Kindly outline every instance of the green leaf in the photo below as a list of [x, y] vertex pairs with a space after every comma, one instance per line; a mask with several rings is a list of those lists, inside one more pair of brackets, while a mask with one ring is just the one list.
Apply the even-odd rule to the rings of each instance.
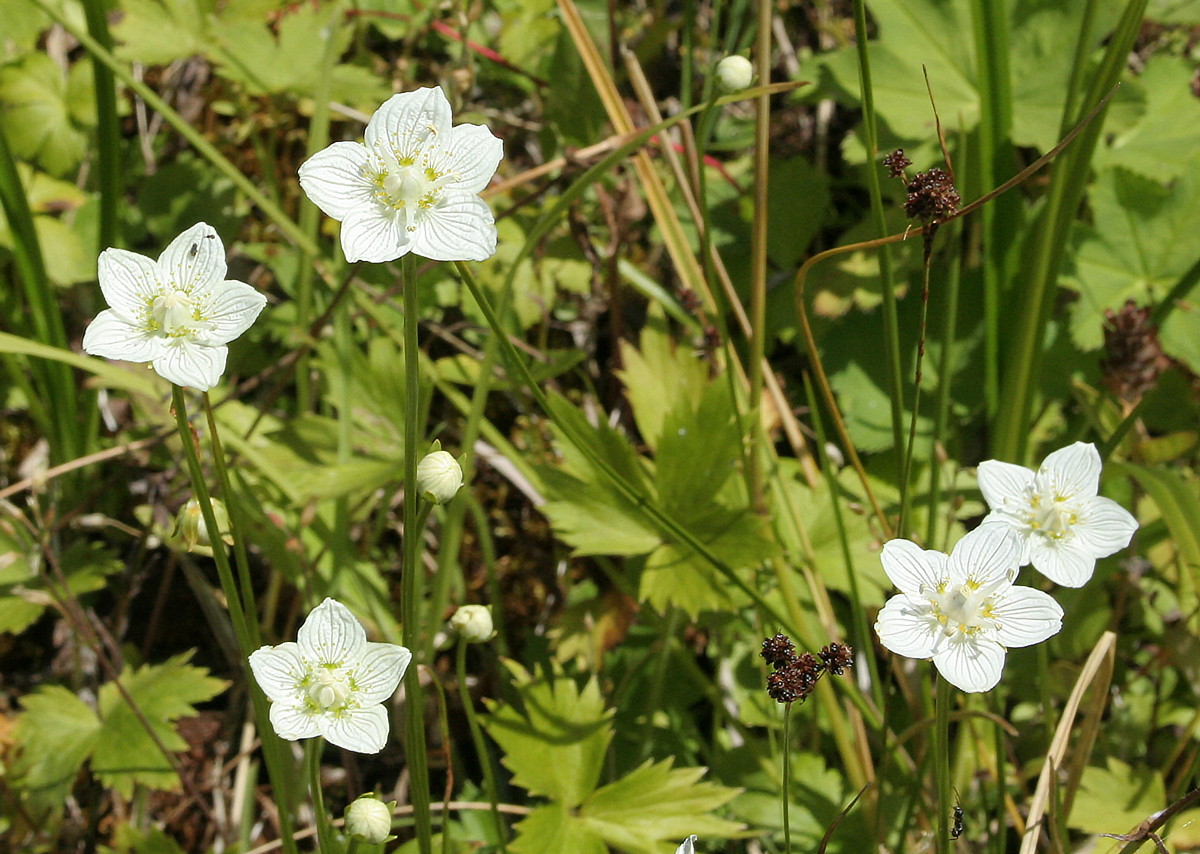
[[116, 52], [120, 58], [150, 65], [166, 65], [178, 59], [204, 53], [207, 40], [206, 15], [212, 11], [212, 4], [206, 0], [122, 0], [123, 17], [112, 29], [113, 37], [121, 43]]
[[620, 780], [599, 789], [584, 802], [578, 812], [580, 821], [612, 846], [636, 854], [665, 854], [675, 849], [681, 839], [693, 833], [705, 838], [728, 836], [742, 829], [742, 825], [717, 817], [713, 812], [737, 796], [739, 790], [700, 781], [707, 769], [701, 767], [673, 769], [673, 759], [669, 758], [657, 763], [649, 761]]
[[[1196, 262], [1200, 252], [1192, 238], [1200, 213], [1200, 181], [1191, 169], [1167, 187], [1118, 167], [1100, 172], [1091, 190], [1093, 225], [1078, 225], [1075, 233], [1080, 242], [1073, 272], [1063, 277], [1062, 284], [1079, 292], [1082, 297], [1072, 307], [1070, 326], [1072, 338], [1081, 349], [1092, 350], [1102, 346], [1103, 310], [1120, 308], [1128, 298], [1141, 305], [1161, 303]], [[1167, 316], [1160, 330], [1160, 340], [1166, 353], [1185, 362], [1193, 371], [1200, 370], [1200, 313], [1176, 307]]]
[[523, 712], [513, 706], [487, 701], [491, 712], [483, 724], [504, 752], [503, 764], [513, 772], [513, 782], [533, 795], [551, 798], [567, 809], [579, 805], [596, 787], [607, 747], [612, 737], [612, 710], [606, 710], [596, 679], [591, 679], [582, 688], [556, 668], [540, 677], [534, 677], [518, 663], [505, 660], [522, 702]]
[[[99, 713], [103, 724], [92, 755], [92, 769], [105, 785], [110, 785], [127, 798], [132, 795], [135, 782], [161, 789], [174, 789], [180, 784], [177, 776], [115, 684], [110, 682], [102, 686], [99, 693]], [[191, 656], [190, 651], [174, 657], [162, 664], [140, 667], [122, 675], [122, 683], [165, 747], [173, 751], [183, 750], [188, 746], [174, 729], [175, 720], [196, 715], [193, 704], [206, 701], [223, 691], [228, 683], [209, 675], [207, 670], [187, 664]]]
[[50, 685], [41, 687], [21, 700], [23, 711], [17, 722], [14, 737], [22, 749], [13, 770], [22, 788], [39, 793], [60, 804], [69, 791], [79, 770], [98, 742], [102, 726], [94, 711], [71, 692], [63, 687]]
[[1185, 595], [1190, 585], [1192, 593], [1200, 590], [1200, 500], [1197, 496], [1195, 480], [1185, 480], [1176, 470], [1166, 467], [1148, 468], [1128, 463], [1109, 462], [1108, 468], [1110, 473], [1132, 476], [1155, 502], [1171, 534], [1171, 540], [1181, 564], [1180, 592]]
[[1155, 55], [1150, 57], [1144, 70], [1134, 84], [1145, 93], [1145, 113], [1133, 126], [1116, 136], [1108, 146], [1099, 148], [1095, 166], [1120, 166], [1163, 184], [1167, 184], [1191, 169], [1193, 160], [1200, 151], [1200, 103], [1192, 93], [1193, 68], [1184, 58], [1166, 55]]
[[608, 854], [608, 849], [601, 837], [577, 819], [565, 805], [557, 802], [535, 808], [533, 812], [516, 825], [517, 836], [508, 848], [516, 854], [561, 854], [568, 852], [583, 854]]
[[[71, 92], [67, 76], [56, 62], [46, 55], [39, 53], [30, 55], [20, 62], [0, 70], [0, 101], [5, 102], [4, 129], [14, 154], [28, 160], [36, 159], [45, 170], [55, 175], [62, 175], [77, 167], [87, 150], [87, 132], [73, 115], [73, 106], [78, 113], [77, 100], [80, 94]], [[90, 78], [81, 72], [70, 77], [73, 87], [90, 86]]]
[[652, 304], [636, 348], [624, 341], [620, 342], [621, 358], [624, 368], [616, 372], [623, 383], [641, 436], [652, 450], [656, 450], [667, 413], [684, 406], [694, 410], [698, 407], [709, 382], [707, 365], [685, 348], [677, 347], [669, 334], [669, 328], [660, 306]]
[[1165, 789], [1161, 771], [1144, 765], [1134, 768], [1111, 756], [1107, 761], [1107, 768], [1089, 767], [1084, 769], [1078, 793], [1068, 820], [1068, 826], [1090, 833], [1124, 833], [1161, 809], [1166, 800]]

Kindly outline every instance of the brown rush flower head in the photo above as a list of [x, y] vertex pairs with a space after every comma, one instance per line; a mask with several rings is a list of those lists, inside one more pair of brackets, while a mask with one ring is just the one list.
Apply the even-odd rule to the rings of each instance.
[[925, 223], [940, 222], [952, 215], [959, 207], [961, 199], [949, 174], [937, 167], [917, 174], [907, 185], [906, 214], [909, 218], [918, 219]]
[[1105, 310], [1104, 341], [1106, 354], [1101, 364], [1105, 383], [1113, 393], [1127, 400], [1137, 400], [1156, 383], [1158, 375], [1169, 365], [1169, 359], [1164, 353], [1158, 338], [1158, 330], [1149, 320], [1152, 311], [1149, 306], [1139, 308], [1131, 298], [1117, 311]]
[[898, 149], [885, 156], [883, 161], [888, 170], [889, 177], [894, 178], [903, 178], [905, 169], [911, 165], [911, 161], [904, 153], [903, 149]]
[[763, 641], [761, 655], [774, 669], [768, 674], [767, 693], [774, 700], [781, 703], [803, 702], [809, 695], [824, 672], [831, 672], [840, 676], [851, 663], [852, 652], [848, 646], [834, 643], [822, 649], [818, 658], [807, 652], [797, 655], [791, 641], [782, 633]]

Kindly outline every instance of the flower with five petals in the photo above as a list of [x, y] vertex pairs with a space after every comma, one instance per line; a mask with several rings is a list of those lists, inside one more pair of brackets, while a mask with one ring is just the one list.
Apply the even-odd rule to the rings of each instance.
[[99, 286], [110, 308], [101, 312], [84, 331], [83, 350], [92, 355], [135, 362], [150, 362], [157, 373], [172, 383], [205, 391], [217, 384], [225, 369], [229, 343], [248, 329], [266, 304], [266, 297], [247, 284], [224, 279], [227, 271], [224, 248], [214, 229], [200, 222], [174, 239], [156, 261], [124, 249], [108, 248], [98, 257]]
[[468, 124], [453, 126], [451, 108], [440, 88], [425, 88], [393, 96], [378, 109], [365, 128], [364, 143], [337, 142], [311, 157], [299, 170], [299, 180], [306, 194], [324, 213], [341, 222], [341, 242], [347, 261], [391, 262], [410, 252], [438, 261], [483, 261], [495, 252], [497, 233], [492, 212], [478, 194], [487, 186], [503, 155], [503, 144], [484, 126]]
[[1020, 565], [1032, 564], [1039, 572], [1059, 584], [1070, 587], [1081, 587], [1094, 573], [1096, 559], [1110, 555], [1127, 545], [1138, 525], [1134, 517], [1114, 501], [1098, 495], [1101, 457], [1093, 444], [1077, 442], [1048, 455], [1037, 472], [1021, 466], [993, 460], [985, 461], [978, 466], [979, 486], [991, 510], [984, 523], [1004, 523], [1019, 536], [1022, 544]]
[[885, 544], [881, 555], [884, 571], [901, 592], [889, 599], [878, 616], [875, 629], [883, 645], [895, 653], [916, 659], [932, 659], [942, 677], [966, 693], [988, 691], [999, 682], [1008, 648], [1028, 646], [1045, 640], [1060, 630], [1063, 611], [1053, 598], [1039, 590], [1013, 585], [1022, 544], [1004, 525], [985, 524], [961, 538], [949, 555], [933, 550], [924, 550], [910, 540], [894, 539]]
[[328, 597], [312, 611], [299, 630], [297, 641], [262, 647], [250, 655], [249, 662], [255, 679], [271, 702], [269, 718], [278, 736], [291, 741], [320, 735], [337, 746], [362, 753], [377, 753], [386, 745], [389, 729], [387, 710], [381, 705], [393, 695], [410, 661], [411, 651], [396, 644], [368, 642], [363, 627], [344, 605]]

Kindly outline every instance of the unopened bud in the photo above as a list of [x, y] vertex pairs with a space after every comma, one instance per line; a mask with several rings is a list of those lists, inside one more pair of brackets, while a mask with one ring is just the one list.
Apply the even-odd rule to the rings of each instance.
[[463, 483], [463, 472], [460, 464], [450, 453], [440, 450], [435, 450], [424, 457], [417, 466], [417, 487], [420, 495], [435, 504], [443, 504], [452, 499]]
[[459, 635], [462, 639], [470, 643], [479, 643], [489, 641], [494, 635], [493, 621], [490, 607], [479, 605], [465, 605], [458, 608], [450, 620], [450, 625]]
[[[188, 551], [195, 551], [199, 547], [212, 547], [212, 538], [206, 524], [200, 503], [196, 498], [191, 498], [178, 514], [176, 534], [183, 542]], [[211, 502], [213, 514], [221, 539], [228, 545], [233, 545], [233, 539], [230, 533], [230, 520], [225, 504], [219, 499], [212, 498]]]
[[718, 64], [716, 70], [716, 77], [719, 88], [726, 93], [738, 92], [749, 87], [753, 81], [754, 69], [749, 59], [739, 55], [731, 55], [722, 59]]
[[396, 802], [384, 803], [372, 794], [363, 794], [346, 807], [344, 829], [351, 837], [370, 844], [381, 844], [395, 837], [391, 836], [392, 814]]

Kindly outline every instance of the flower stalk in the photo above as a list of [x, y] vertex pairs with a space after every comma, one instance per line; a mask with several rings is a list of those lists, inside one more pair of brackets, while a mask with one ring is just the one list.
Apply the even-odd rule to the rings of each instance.
[[471, 734], [484, 777], [487, 794], [491, 808], [499, 850], [503, 854], [507, 854], [507, 829], [499, 810], [498, 791], [489, 753], [479, 724], [466, 678], [466, 649], [469, 642], [464, 635], [460, 635], [457, 648], [456, 663], [456, 671], [459, 693], [467, 718]]
[[953, 807], [951, 795], [949, 755], [949, 709], [953, 701], [952, 685], [944, 676], [936, 675], [937, 693], [935, 703], [934, 757], [937, 791], [938, 817], [935, 841], [937, 854], [950, 854], [950, 817]]

